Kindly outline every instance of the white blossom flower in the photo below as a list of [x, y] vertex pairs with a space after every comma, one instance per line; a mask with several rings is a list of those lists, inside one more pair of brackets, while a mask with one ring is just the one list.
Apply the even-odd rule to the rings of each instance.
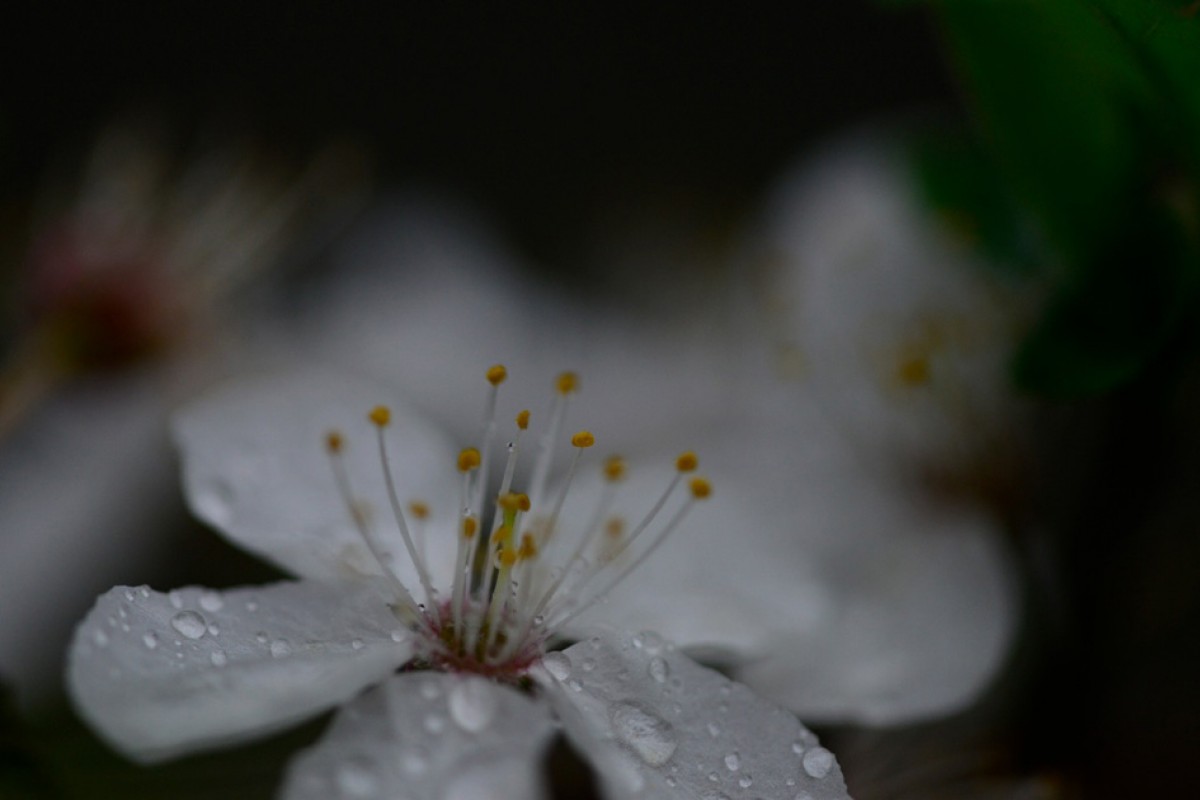
[[[471, 391], [438, 379], [446, 363], [485, 365], [508, 349], [531, 354], [521, 368], [547, 377], [553, 361], [577, 363], [610, 403], [588, 406], [585, 414], [599, 438], [643, 471], [657, 468], [646, 457], [664, 447], [696, 446], [708, 454], [721, 490], [688, 524], [688, 535], [670, 541], [615, 594], [573, 622], [653, 627], [694, 654], [716, 659], [754, 689], [809, 719], [894, 724], [952, 713], [975, 699], [1001, 665], [1013, 637], [1019, 607], [999, 523], [988, 511], [916, 490], [907, 463], [878, 442], [849, 439], [810, 380], [800, 384], [780, 379], [766, 338], [738, 323], [738, 308], [677, 308], [671, 296], [661, 314], [623, 315], [590, 298], [546, 297], [547, 290], [520, 279], [519, 264], [476, 226], [407, 203], [381, 217], [345, 255], [337, 286], [321, 293], [323, 317], [310, 342], [327, 357], [412, 386], [421, 405], [433, 411], [451, 409], [461, 419]], [[612, 511], [630, 526], [638, 521], [637, 503], [653, 503], [654, 480], [629, 489]], [[598, 476], [583, 475], [568, 500], [573, 514], [584, 513], [606, 486]], [[854, 296], [847, 292], [836, 299], [853, 315]], [[640, 386], [645, 401], [629, 401]]]
[[1013, 388], [1008, 365], [1036, 307], [1036, 288], [986, 259], [921, 201], [916, 176], [898, 143], [877, 136], [852, 139], [804, 160], [777, 183], [752, 246], [769, 266], [765, 277], [778, 337], [793, 376], [820, 400], [828, 418], [864, 455], [863, 462], [892, 475], [903, 473], [950, 484], [974, 483], [966, 488], [991, 490], [1012, 481], [1022, 455], [1022, 424], [1030, 410]]
[[[567, 499], [594, 435], [576, 432], [561, 480], [549, 482], [576, 376], [560, 374], [541, 437], [527, 441], [528, 410], [502, 429], [495, 416], [496, 397], [507, 371], [493, 366], [478, 446], [457, 450], [419, 416], [396, 404], [378, 406], [379, 390], [322, 375], [233, 386], [188, 408], [177, 420], [188, 500], [196, 514], [233, 540], [295, 574], [300, 580], [225, 591], [187, 588], [162, 594], [145, 587], [118, 587], [103, 596], [77, 631], [68, 663], [68, 685], [81, 712], [109, 742], [132, 758], [148, 762], [260, 735], [349, 700], [321, 742], [293, 762], [284, 789], [284, 797], [542, 797], [539, 762], [555, 716], [576, 748], [596, 766], [608, 797], [848, 797], [837, 762], [795, 718], [721, 675], [692, 662], [657, 635], [600, 633], [560, 651], [552, 649], [557, 634], [600, 599], [624, 592], [623, 577], [653, 555], [711, 489], [690, 451], [677, 456], [672, 473], [630, 528], [615, 532], [608, 523], [612, 500], [643, 481], [618, 458], [603, 461], [600, 501], [582, 514], [568, 510]], [[493, 449], [505, 456], [494, 504], [488, 500]]]

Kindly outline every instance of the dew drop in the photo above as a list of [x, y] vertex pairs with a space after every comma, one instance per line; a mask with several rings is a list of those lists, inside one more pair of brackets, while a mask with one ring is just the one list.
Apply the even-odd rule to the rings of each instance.
[[268, 640], [268, 635], [264, 632], [260, 631], [255, 634], [256, 641], [260, 644], [266, 644]]
[[135, 597], [133, 590], [127, 588], [124, 592], [124, 596], [127, 601], [134, 601]]
[[823, 747], [817, 746], [808, 750], [803, 757], [803, 768], [808, 775], [817, 779], [823, 778], [828, 774], [834, 763], [834, 757], [831, 752]]
[[720, 734], [720, 728], [715, 724], [711, 722], [706, 724], [706, 728], [709, 735], [713, 738], [717, 738]]
[[452, 719], [463, 729], [472, 733], [477, 733], [486, 729], [495, 717], [498, 705], [498, 699], [490, 684], [479, 680], [470, 680], [456, 684], [449, 693], [448, 704]]
[[199, 604], [202, 609], [209, 612], [217, 612], [223, 607], [224, 601], [219, 592], [209, 590], [202, 593], [199, 598]]
[[664, 639], [658, 634], [652, 631], [642, 631], [639, 635], [641, 642], [641, 648], [648, 654], [653, 656], [661, 653], [665, 645]]
[[567, 681], [568, 688], [575, 692], [581, 692], [583, 688], [582, 683], [576, 679], [571, 679]]
[[182, 635], [190, 639], [199, 639], [205, 634], [207, 627], [205, 620], [198, 613], [191, 611], [181, 611], [171, 619], [171, 626]]
[[355, 638], [351, 643], [352, 649], [356, 651], [361, 650], [364, 646], [363, 640]]
[[648, 673], [652, 679], [658, 683], [663, 683], [667, 680], [670, 671], [668, 663], [662, 658], [657, 656], [650, 659], [647, 669]]
[[171, 590], [168, 594], [169, 601], [174, 608], [178, 609], [182, 609], [183, 605], [183, 601], [182, 594], [177, 590]]
[[404, 642], [408, 637], [406, 631], [400, 627], [392, 631], [390, 635], [392, 640], [397, 643]]
[[286, 657], [292, 653], [292, 648], [288, 641], [284, 639], [276, 639], [270, 642], [270, 653], [272, 657], [279, 658]]
[[446, 719], [442, 716], [438, 714], [429, 714], [423, 719], [423, 724], [427, 732], [434, 735], [440, 734], [446, 728]]
[[806, 749], [805, 743], [798, 740], [792, 743], [792, 750], [796, 755], [801, 756], [803, 755]]
[[224, 667], [228, 661], [226, 654], [223, 650], [218, 649], [213, 651], [210, 655], [210, 661], [214, 667]]
[[615, 704], [612, 713], [612, 723], [618, 738], [626, 744], [650, 766], [660, 766], [670, 759], [677, 747], [677, 742], [672, 726], [639, 705], [629, 702]]
[[794, 796], [793, 800], [813, 800], [813, 796], [809, 792], [805, 791], [801, 791]]
[[582, 670], [585, 672], [590, 672], [595, 669], [596, 663], [594, 659], [589, 658], [585, 658], [581, 664]]
[[740, 767], [740, 758], [737, 752], [733, 752], [726, 755], [724, 759], [725, 766], [731, 771], [737, 771]]
[[250, 600], [245, 602], [245, 607], [247, 611], [252, 613], [256, 611], [259, 607], [257, 602]]
[[569, 657], [565, 654], [558, 651], [553, 651], [545, 654], [542, 659], [542, 664], [552, 677], [561, 682], [565, 680], [570, 676], [572, 665]]
[[140, 594], [143, 599], [148, 599], [150, 596], [150, 592], [149, 587], [143, 586], [138, 589]]
[[420, 690], [421, 695], [428, 701], [432, 701], [438, 699], [441, 695], [441, 689], [434, 680], [426, 680], [421, 683]]
[[748, 775], [743, 775], [738, 781], [738, 785], [742, 788], [750, 788], [753, 784], [753, 779]]
[[146, 632], [142, 638], [143, 642], [148, 649], [153, 650], [157, 648], [158, 644], [158, 636], [153, 632]]
[[106, 647], [109, 641], [109, 637], [103, 630], [98, 628], [95, 631], [93, 635], [93, 639], [96, 645], [100, 647]]
[[210, 635], [215, 636], [219, 635], [220, 629], [217, 625], [213, 623], [209, 623], [207, 626], [207, 631]]

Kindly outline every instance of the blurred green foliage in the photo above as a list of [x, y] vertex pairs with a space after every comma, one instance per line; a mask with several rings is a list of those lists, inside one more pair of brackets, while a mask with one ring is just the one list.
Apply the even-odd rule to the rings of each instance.
[[1025, 389], [1053, 396], [1082, 396], [1111, 390], [1138, 376], [1193, 319], [1200, 280], [1200, 4], [1149, 0], [926, 0], [936, 17], [976, 125], [969, 140], [942, 137], [921, 142], [915, 154], [929, 200], [965, 224], [987, 254], [1035, 275], [1052, 289], [1044, 313], [1021, 347], [1014, 365], [1016, 381]]

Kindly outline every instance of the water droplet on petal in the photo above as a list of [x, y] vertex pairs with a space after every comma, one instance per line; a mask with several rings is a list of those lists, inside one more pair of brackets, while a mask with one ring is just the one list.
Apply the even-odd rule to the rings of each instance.
[[796, 755], [801, 756], [803, 755], [806, 749], [806, 746], [804, 742], [798, 740], [792, 743], [792, 750]]
[[247, 611], [252, 613], [256, 611], [259, 607], [257, 602], [250, 600], [245, 602], [245, 607]]
[[735, 752], [725, 755], [724, 762], [727, 768], [731, 771], [737, 771], [740, 767], [740, 756]]
[[143, 635], [142, 639], [147, 649], [154, 650], [158, 645], [158, 636], [153, 632], [148, 632]]
[[190, 639], [199, 639], [205, 634], [207, 627], [205, 620], [198, 613], [191, 611], [181, 611], [171, 619], [171, 626], [182, 635]]
[[813, 796], [809, 792], [805, 791], [801, 791], [794, 796], [793, 800], [813, 800]]
[[656, 656], [650, 660], [647, 670], [651, 678], [658, 683], [664, 683], [669, 675], [669, 664], [662, 658]]
[[224, 601], [219, 592], [209, 590], [202, 593], [199, 598], [199, 604], [202, 609], [209, 612], [217, 612], [224, 606]]
[[594, 659], [589, 658], [585, 658], [581, 664], [582, 670], [585, 672], [590, 672], [595, 669], [596, 663]]
[[228, 660], [226, 655], [223, 650], [218, 649], [213, 651], [210, 655], [210, 661], [214, 667], [222, 667], [226, 665]]
[[361, 650], [364, 646], [363, 640], [355, 638], [351, 643], [352, 649], [356, 651]]
[[93, 635], [93, 639], [96, 645], [100, 647], [106, 647], [109, 641], [109, 637], [103, 630], [98, 628], [95, 631]]
[[706, 726], [707, 731], [711, 738], [717, 738], [720, 734], [720, 728], [716, 724], [709, 722]]
[[269, 636], [264, 632], [260, 632], [255, 633], [255, 638], [258, 643], [263, 644], [267, 643]]
[[126, 589], [123, 593], [126, 601], [133, 601], [135, 598], [134, 592], [130, 589]]
[[441, 689], [435, 681], [431, 680], [426, 680], [421, 683], [420, 690], [422, 697], [429, 701], [437, 700], [441, 695]]
[[637, 704], [626, 702], [615, 704], [612, 713], [612, 723], [617, 737], [626, 744], [649, 765], [658, 766], [669, 760], [676, 750], [677, 742], [673, 729], [669, 724]]
[[426, 730], [431, 734], [438, 735], [446, 728], [446, 720], [443, 716], [436, 714], [429, 714], [424, 718], [423, 723]]
[[284, 639], [276, 639], [270, 642], [270, 653], [272, 657], [279, 658], [286, 657], [292, 653], [292, 648], [288, 641]]
[[149, 587], [143, 586], [138, 589], [140, 596], [144, 599], [148, 599], [150, 596], [150, 592]]
[[662, 651], [665, 645], [664, 639], [658, 634], [652, 631], [644, 631], [637, 635], [641, 641], [641, 646], [648, 655], [657, 655]]
[[834, 755], [824, 747], [816, 746], [806, 752], [802, 761], [805, 772], [812, 777], [819, 779], [823, 778], [828, 774], [834, 763]]
[[168, 599], [172, 606], [177, 609], [182, 609], [183, 603], [182, 594], [177, 590], [171, 590], [168, 594]]
[[391, 638], [394, 642], [399, 643], [405, 641], [408, 637], [407, 632], [401, 628], [396, 628], [391, 633]]
[[738, 781], [738, 785], [742, 788], [750, 788], [753, 784], [753, 779], [748, 775], [743, 775]]
[[471, 680], [456, 684], [449, 693], [448, 702], [451, 716], [458, 725], [468, 732], [477, 733], [482, 731], [490, 725], [495, 716], [498, 705], [498, 699], [490, 684], [483, 681]]

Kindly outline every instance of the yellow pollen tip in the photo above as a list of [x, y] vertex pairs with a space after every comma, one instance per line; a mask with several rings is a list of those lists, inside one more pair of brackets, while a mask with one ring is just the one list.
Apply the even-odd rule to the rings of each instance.
[[616, 482], [621, 480], [625, 477], [626, 467], [624, 460], [616, 456], [612, 456], [606, 461], [604, 467], [604, 477], [610, 482]]
[[516, 417], [516, 423], [521, 430], [526, 430], [528, 427], [530, 416], [530, 410], [522, 410]]
[[462, 534], [465, 539], [469, 540], [474, 537], [478, 529], [478, 523], [475, 517], [468, 516], [463, 519], [462, 524]]
[[498, 497], [497, 501], [501, 508], [506, 511], [518, 511], [521, 495], [513, 492], [509, 492]]
[[486, 375], [488, 381], [492, 386], [497, 386], [505, 380], [507, 376], [507, 369], [501, 364], [496, 364], [488, 369]]
[[327, 450], [331, 453], [340, 453], [344, 445], [344, 440], [342, 434], [337, 431], [331, 431], [326, 434], [325, 442]]
[[459, 453], [457, 463], [458, 470], [465, 473], [480, 466], [481, 460], [479, 451], [474, 447], [465, 448]]
[[595, 437], [591, 432], [584, 430], [573, 435], [571, 439], [572, 445], [578, 448], [587, 448], [595, 445]]
[[578, 390], [579, 380], [576, 373], [567, 371], [560, 374], [556, 380], [556, 389], [560, 394], [565, 395], [572, 393]]
[[519, 493], [517, 496], [517, 508], [524, 513], [530, 510], [531, 504], [529, 497], [523, 493]]
[[510, 568], [516, 564], [518, 557], [518, 551], [511, 547], [506, 547], [499, 553], [499, 559], [502, 567]]
[[384, 427], [389, 424], [391, 417], [391, 411], [387, 406], [379, 405], [371, 410], [368, 417], [370, 421], [379, 427]]
[[680, 472], [684, 473], [694, 471], [698, 465], [698, 459], [694, 452], [688, 450], [677, 457], [676, 464], [676, 469]]
[[695, 477], [689, 483], [692, 496], [696, 499], [706, 499], [712, 494], [712, 488], [710, 483], [707, 479], [700, 477]]
[[615, 516], [608, 519], [605, 525], [604, 531], [609, 538], [616, 539], [620, 538], [623, 534], [625, 530], [625, 522], [623, 518]]
[[424, 520], [428, 518], [430, 512], [427, 504], [422, 501], [416, 500], [409, 503], [409, 510], [413, 517], [420, 520]]
[[534, 537], [527, 533], [522, 535], [521, 542], [517, 555], [523, 561], [531, 559], [536, 557], [538, 553], [538, 549]]

